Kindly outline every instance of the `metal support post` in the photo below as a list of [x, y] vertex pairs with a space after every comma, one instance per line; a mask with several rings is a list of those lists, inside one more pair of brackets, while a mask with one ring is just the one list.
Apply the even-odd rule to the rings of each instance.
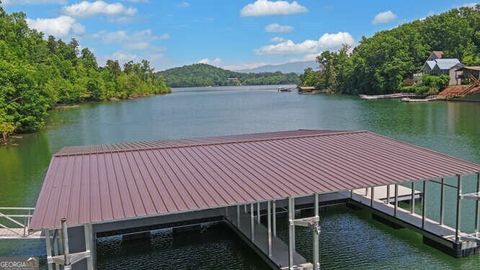
[[415, 213], [415, 184], [413, 181], [411, 184], [411, 206], [410, 213], [413, 214]]
[[236, 224], [240, 229], [240, 205], [237, 205], [236, 210]]
[[[320, 268], [319, 253], [319, 232], [318, 227], [319, 229], [319, 225], [317, 222], [317, 228], [313, 228], [313, 265], [315, 270], [319, 270]], [[314, 196], [314, 214], [316, 219], [319, 220], [319, 195], [315, 193]]]
[[294, 198], [290, 197], [288, 197], [288, 212], [289, 224], [288, 222], [289, 230], [289, 239], [288, 243], [289, 253], [288, 251], [289, 258], [288, 256], [289, 268], [290, 270], [294, 270], [293, 253], [294, 255], [295, 247], [295, 231], [294, 218], [295, 220]]
[[272, 204], [272, 208], [273, 212], [272, 217], [273, 221], [272, 219], [273, 227], [273, 236], [276, 237], [276, 201], [273, 201]]
[[267, 221], [268, 237], [267, 242], [268, 240], [268, 256], [271, 257], [272, 255], [272, 237], [271, 220], [271, 202], [269, 201], [267, 201]]
[[254, 242], [254, 225], [255, 221], [254, 216], [254, 205], [252, 202], [250, 205], [250, 215], [251, 219], [250, 230], [250, 237], [252, 242]]
[[84, 225], [84, 229], [85, 243], [86, 250], [89, 254], [90, 255], [86, 258], [87, 260], [87, 269], [89, 270], [93, 270], [95, 269], [94, 260], [94, 256], [95, 246], [94, 237], [92, 226], [91, 224], [86, 224], [88, 225]]
[[426, 182], [424, 179], [423, 184], [423, 194], [422, 211], [422, 229], [426, 228], [425, 227], [425, 223], [426, 207], [426, 200], [427, 196], [426, 187]]
[[461, 175], [457, 175], [457, 196], [456, 215], [455, 235], [455, 239], [456, 243], [459, 243], [460, 222], [461, 214], [461, 205], [462, 185], [462, 179]]
[[370, 200], [370, 204], [371, 208], [373, 208], [374, 196], [374, 188], [372, 185], [371, 189], [371, 193], [370, 196], [371, 194], [370, 198], [371, 196]]
[[395, 184], [395, 189], [394, 193], [395, 191], [394, 212], [394, 217], [397, 217], [398, 203], [398, 184]]
[[443, 225], [444, 223], [444, 214], [445, 202], [444, 204], [445, 197], [445, 193], [444, 178], [441, 178], [441, 182], [440, 183], [441, 187], [440, 194], [440, 222], [439, 220], [440, 225]]
[[[478, 200], [476, 201], [475, 212], [475, 231], [476, 233], [480, 232], [480, 219], [479, 221], [480, 215], [480, 200]], [[480, 172], [478, 173], [477, 174], [477, 186], [476, 190], [477, 194], [480, 194]]]
[[389, 204], [390, 202], [390, 184], [388, 184], [387, 187], [387, 191], [386, 204]]
[[260, 216], [261, 206], [260, 202], [257, 202], [257, 223], [260, 224]]
[[[47, 258], [51, 258], [52, 256], [52, 247], [50, 235], [50, 230], [46, 229], [47, 230], [44, 230], [46, 244], [46, 248]], [[51, 263], [47, 261], [47, 264], [48, 270], [53, 270], [53, 263]]]
[[66, 220], [67, 219], [63, 218], [61, 220], [61, 231], [62, 241], [64, 253], [64, 265], [65, 269], [69, 269], [71, 268], [70, 257], [69, 245], [68, 232], [66, 221]]

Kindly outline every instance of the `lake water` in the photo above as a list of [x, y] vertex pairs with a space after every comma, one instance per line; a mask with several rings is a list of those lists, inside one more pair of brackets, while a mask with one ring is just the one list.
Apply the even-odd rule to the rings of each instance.
[[[52, 154], [65, 146], [222, 135], [297, 129], [365, 129], [430, 148], [480, 164], [480, 103], [469, 103], [437, 102], [418, 104], [410, 104], [392, 100], [367, 101], [347, 96], [301, 95], [294, 93], [277, 93], [275, 86], [263, 87], [238, 87], [187, 89], [175, 89], [173, 94], [112, 103], [88, 104], [65, 110], [52, 112], [46, 128], [40, 132], [23, 136], [18, 146], [0, 147], [0, 206], [34, 206], [42, 184], [42, 180]], [[333, 207], [322, 213], [321, 254], [322, 269], [478, 269], [480, 256], [458, 259], [453, 258], [423, 244], [420, 236], [407, 230], [395, 230], [372, 220], [367, 211], [353, 211], [344, 207]], [[98, 241], [98, 269], [210, 269], [263, 269], [267, 266], [226, 228], [221, 225], [212, 225], [200, 231], [174, 235], [169, 231], [157, 231], [149, 242], [123, 242], [117, 237], [103, 238]], [[0, 256], [27, 255], [45, 256], [44, 242], [30, 241], [0, 241]], [[311, 257], [311, 234], [300, 227], [297, 231], [297, 248], [307, 259]], [[286, 237], [286, 218], [279, 220], [279, 235]], [[435, 217], [438, 213], [434, 199], [429, 211], [429, 216]], [[450, 210], [447, 214], [447, 222], [452, 222], [453, 215]], [[473, 222], [470, 217], [465, 226], [470, 226]]]

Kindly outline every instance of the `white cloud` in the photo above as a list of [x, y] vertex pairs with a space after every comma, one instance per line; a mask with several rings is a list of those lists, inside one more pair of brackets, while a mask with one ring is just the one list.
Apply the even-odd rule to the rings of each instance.
[[190, 7], [190, 3], [185, 1], [184, 1], [178, 4], [179, 9], [180, 8], [186, 8]]
[[52, 35], [58, 38], [65, 37], [70, 35], [75, 34], [79, 35], [85, 32], [84, 26], [79, 23], [73, 18], [69, 16], [60, 16], [56, 18], [44, 18], [30, 19], [26, 19], [28, 25], [32, 28], [44, 33], [48, 36], [48, 35]]
[[275, 43], [279, 43], [285, 41], [285, 39], [281, 37], [275, 37], [271, 39], [270, 42]]
[[307, 8], [301, 5], [295, 1], [291, 2], [285, 1], [258, 0], [253, 3], [249, 4], [242, 8], [240, 12], [241, 16], [258, 16], [281, 15], [287, 15], [307, 12], [308, 10]]
[[463, 7], [474, 8], [480, 3], [476, 3], [472, 2], [473, 3], [466, 3], [459, 6], [457, 7]]
[[397, 17], [397, 15], [391, 11], [389, 10], [390, 11], [386, 11], [378, 13], [374, 18], [372, 22], [374, 24], [384, 24], [392, 21], [396, 19]]
[[140, 31], [133, 32], [121, 31], [112, 31], [114, 32], [101, 31], [97, 33], [92, 36], [94, 39], [98, 39], [107, 44], [121, 44], [125, 48], [135, 50], [143, 50], [148, 48], [152, 49], [156, 49], [157, 51], [164, 50], [152, 44], [158, 40], [165, 40], [170, 38], [170, 34], [166, 33], [159, 35], [155, 35], [151, 29], [147, 29]]
[[273, 23], [266, 26], [265, 25], [265, 30], [266, 32], [275, 33], [285, 33], [292, 32], [294, 29], [294, 27], [287, 25], [281, 25], [277, 23]]
[[223, 64], [223, 60], [220, 58], [215, 58], [211, 59], [207, 58], [200, 59], [202, 60], [197, 61], [197, 63], [206, 64], [217, 66], [221, 66]]
[[39, 4], [65, 4], [66, 2], [66, 0], [4, 0], [1, 2], [5, 5], [20, 5]]
[[92, 2], [86, 1], [82, 1], [82, 2], [68, 6], [64, 7], [64, 13], [73, 17], [86, 17], [98, 15], [119, 16], [132, 16], [136, 14], [137, 10], [131, 7], [126, 7], [120, 3], [107, 3], [103, 1], [96, 1]]
[[291, 40], [285, 40], [277, 43], [264, 46], [256, 50], [256, 53], [262, 55], [270, 55], [275, 54], [279, 55], [296, 54], [314, 54], [326, 50], [335, 50], [341, 48], [341, 46], [345, 44], [350, 46], [354, 46], [355, 42], [353, 37], [347, 32], [340, 32], [336, 33], [326, 33], [317, 40], [306, 40], [300, 43], [296, 43]]

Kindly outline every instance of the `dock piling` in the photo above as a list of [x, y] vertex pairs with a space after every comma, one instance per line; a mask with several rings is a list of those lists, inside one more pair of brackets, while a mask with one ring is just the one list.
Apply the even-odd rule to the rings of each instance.
[[288, 197], [288, 212], [289, 224], [288, 222], [289, 230], [289, 242], [288, 240], [289, 253], [288, 251], [289, 256], [288, 260], [289, 264], [289, 268], [290, 270], [294, 270], [294, 263], [293, 256], [295, 249], [295, 231], [294, 218], [295, 220], [294, 198], [290, 197]]
[[460, 223], [461, 205], [462, 185], [462, 179], [461, 175], [457, 175], [457, 196], [456, 215], [455, 235], [455, 242], [458, 243], [459, 243], [459, 239]]
[[271, 202], [269, 201], [267, 201], [267, 223], [268, 245], [268, 256], [271, 257], [272, 255], [272, 239], [271, 216]]
[[273, 212], [272, 216], [273, 226], [273, 236], [275, 237], [277, 236], [276, 231], [276, 202], [275, 199], [272, 203], [272, 208]]
[[252, 242], [254, 242], [254, 225], [255, 227], [254, 222], [255, 224], [254, 217], [254, 205], [252, 202], [250, 205], [250, 216], [251, 220], [250, 225], [250, 234], [251, 238], [250, 236]]
[[[313, 265], [315, 270], [320, 270], [319, 249], [319, 224], [317, 223], [315, 228], [313, 228]], [[314, 215], [316, 220], [319, 220], [319, 196], [316, 192], [314, 195]]]
[[441, 178], [440, 185], [441, 185], [440, 196], [440, 224], [443, 225], [444, 223], [444, 214], [445, 208], [444, 204], [445, 196], [445, 191], [444, 178]]
[[[480, 219], [479, 221], [480, 215], [480, 200], [477, 200], [475, 206], [475, 233], [476, 233], [480, 232]], [[480, 172], [478, 173], [477, 174], [477, 185], [476, 190], [478, 196], [480, 193]]]
[[421, 228], [423, 229], [425, 228], [425, 224], [426, 208], [426, 200], [427, 196], [426, 187], [426, 182], [427, 181], [423, 180], [423, 194], [422, 211], [422, 224]]
[[395, 184], [395, 191], [394, 191], [395, 193], [394, 204], [395, 202], [394, 207], [394, 217], [397, 217], [398, 203], [398, 184]]

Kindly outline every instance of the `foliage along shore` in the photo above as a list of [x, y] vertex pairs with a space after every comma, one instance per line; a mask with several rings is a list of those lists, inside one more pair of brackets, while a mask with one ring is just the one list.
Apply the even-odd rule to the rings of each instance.
[[325, 51], [316, 58], [320, 68], [320, 73], [307, 68], [301, 78], [301, 86], [313, 86], [319, 89], [324, 89], [331, 93], [350, 94], [354, 95], [363, 94], [387, 94], [402, 91], [413, 91], [421, 94], [434, 93], [444, 86], [449, 81], [443, 76], [426, 76], [421, 85], [411, 86], [408, 82], [424, 63], [431, 51], [444, 51], [444, 58], [458, 58], [464, 65], [480, 65], [480, 4], [475, 7], [465, 7], [451, 10], [441, 14], [404, 24], [393, 29], [379, 32], [369, 38], [363, 37], [358, 46], [350, 54], [350, 48], [345, 46], [338, 52]]
[[114, 100], [168, 93], [172, 91], [166, 86], [164, 79], [156, 74], [148, 61], [144, 60], [139, 63], [127, 62], [122, 68], [118, 61], [108, 60], [103, 68], [98, 65], [95, 55], [87, 48], [80, 49], [79, 43], [74, 39], [67, 43], [50, 35], [45, 41], [43, 34], [29, 28], [26, 22], [24, 13], [15, 13], [7, 14], [0, 5], [0, 130], [1, 138], [5, 141], [10, 134], [14, 133], [33, 132], [44, 126], [48, 111], [58, 104], [69, 105], [87, 102]]
[[296, 84], [300, 83], [298, 74], [292, 73], [271, 72], [255, 73], [244, 73], [231, 71], [206, 64], [194, 64], [170, 69], [157, 73], [166, 79], [166, 84], [170, 87], [196, 87], [219, 86], [257, 85], [269, 85], [292, 84]]

